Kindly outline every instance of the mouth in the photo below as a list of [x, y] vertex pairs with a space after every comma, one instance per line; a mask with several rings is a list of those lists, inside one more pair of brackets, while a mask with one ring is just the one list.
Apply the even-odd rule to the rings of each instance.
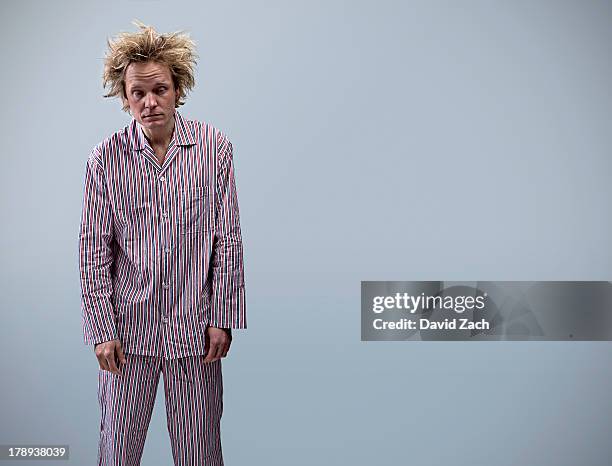
[[161, 116], [161, 114], [152, 114], [154, 115], [149, 115], [142, 117], [145, 118], [149, 118], [159, 116]]

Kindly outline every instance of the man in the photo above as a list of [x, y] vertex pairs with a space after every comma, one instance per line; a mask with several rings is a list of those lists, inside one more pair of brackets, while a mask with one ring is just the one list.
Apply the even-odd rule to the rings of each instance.
[[193, 72], [195, 61], [194, 42], [181, 33], [161, 34], [139, 22], [140, 33], [123, 33], [108, 44], [103, 83], [112, 87], [105, 97], [120, 96], [133, 118], [131, 123], [96, 145], [87, 160], [79, 242], [84, 344], [94, 344], [99, 366], [98, 391], [101, 413], [98, 465], [139, 465], [161, 373], [164, 381], [167, 421], [175, 465], [223, 465], [219, 426], [222, 412], [222, 384], [221, 359], [227, 355], [232, 339], [231, 328], [246, 328], [246, 315], [242, 242], [234, 174], [232, 144], [224, 133], [207, 123], [186, 119], [176, 110], [194, 84]]

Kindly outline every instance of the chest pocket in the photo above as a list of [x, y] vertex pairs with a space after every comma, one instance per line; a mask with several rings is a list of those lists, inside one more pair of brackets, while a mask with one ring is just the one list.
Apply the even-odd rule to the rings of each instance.
[[209, 198], [208, 185], [198, 187], [193, 187], [183, 191], [181, 198], [180, 230], [181, 234], [188, 234], [201, 233], [209, 231], [211, 225], [210, 216], [211, 210], [209, 206]]

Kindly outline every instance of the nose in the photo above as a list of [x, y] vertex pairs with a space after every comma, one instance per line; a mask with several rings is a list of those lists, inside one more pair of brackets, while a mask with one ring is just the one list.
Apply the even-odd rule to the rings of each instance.
[[153, 108], [157, 105], [156, 101], [155, 94], [151, 92], [150, 92], [146, 94], [145, 99], [145, 108]]

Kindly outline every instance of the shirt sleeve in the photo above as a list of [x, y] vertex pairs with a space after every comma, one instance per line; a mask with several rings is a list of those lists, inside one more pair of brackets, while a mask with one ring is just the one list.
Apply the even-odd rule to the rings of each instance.
[[99, 152], [95, 147], [89, 157], [86, 165], [79, 239], [79, 260], [81, 291], [81, 306], [84, 341], [86, 345], [99, 343], [117, 338], [116, 319], [112, 302], [113, 283], [111, 273], [113, 258], [111, 245], [113, 238], [113, 232], [112, 213], [107, 193], [105, 177]]
[[244, 277], [243, 248], [240, 225], [238, 204], [233, 165], [233, 148], [231, 142], [223, 133], [219, 132], [217, 139], [216, 209], [215, 214], [214, 235], [211, 268], [212, 277], [210, 306], [207, 318], [209, 326], [223, 328], [246, 328], [246, 307]]

